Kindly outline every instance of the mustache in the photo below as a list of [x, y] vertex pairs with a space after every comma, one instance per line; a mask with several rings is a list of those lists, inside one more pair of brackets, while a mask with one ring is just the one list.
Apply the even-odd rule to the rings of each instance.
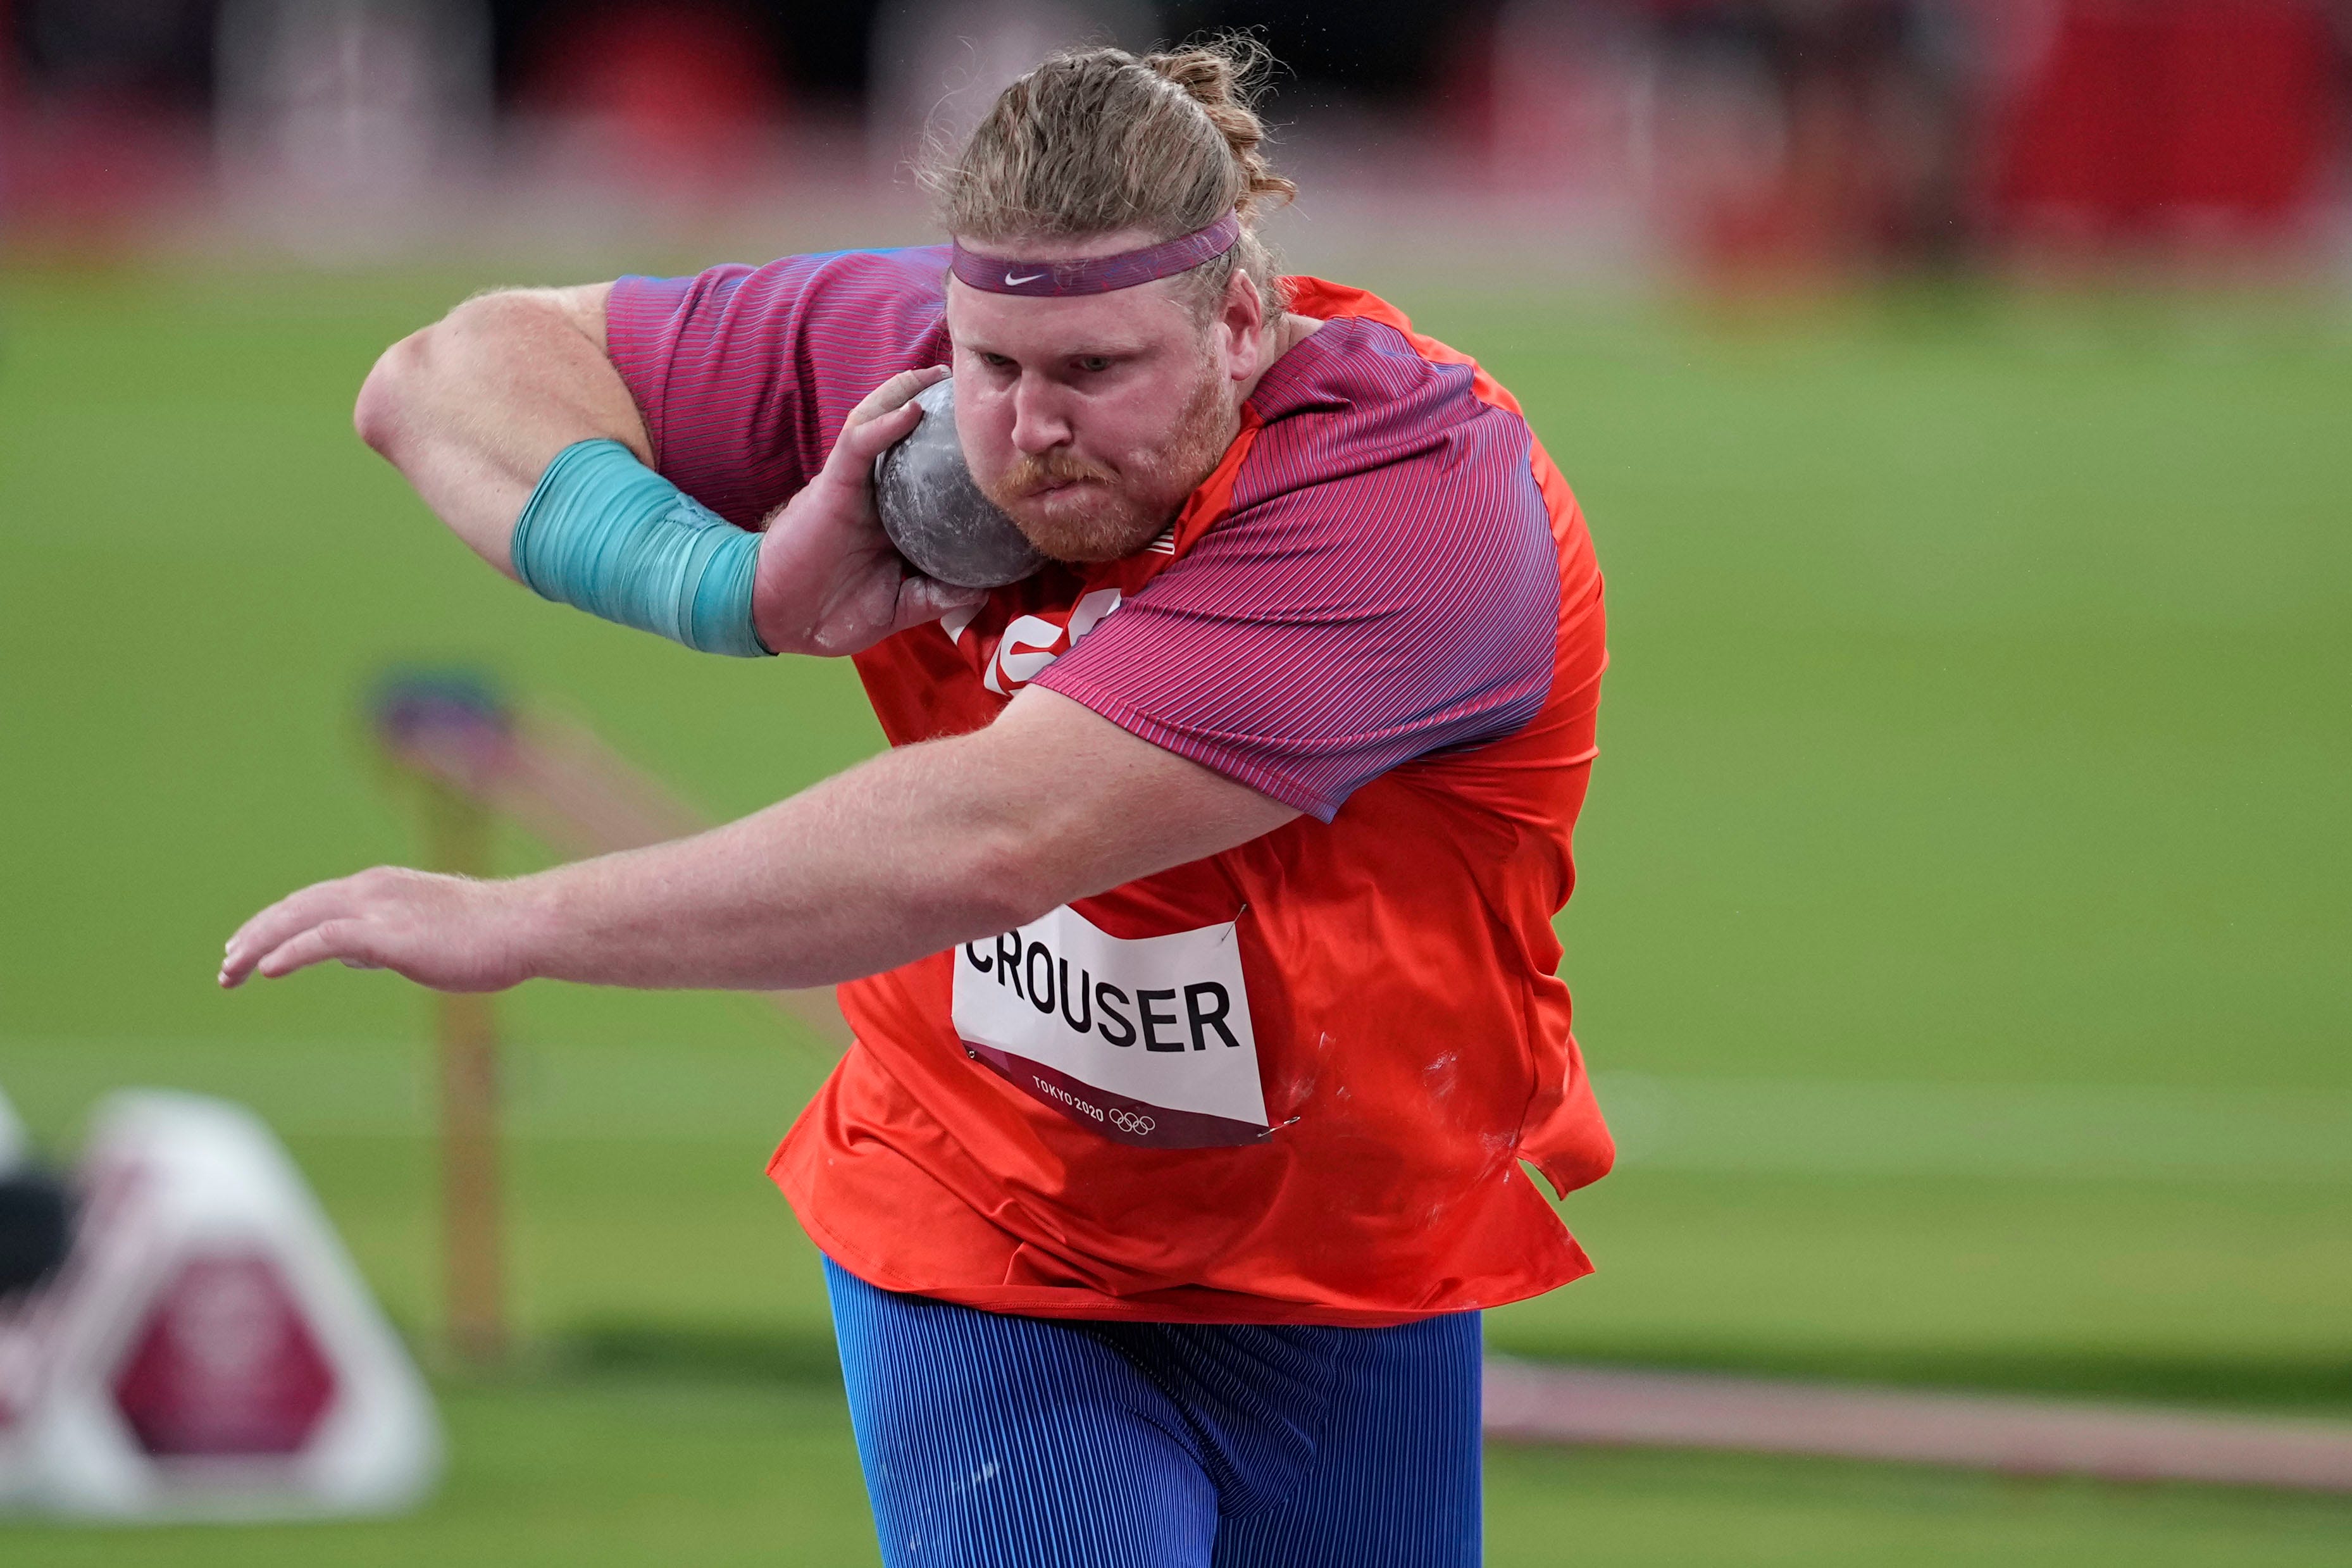
[[1116, 481], [1118, 475], [1107, 466], [1085, 459], [1057, 448], [1042, 454], [1023, 454], [1000, 476], [995, 488], [1001, 494], [1022, 500], [1057, 485], [1090, 480], [1108, 484]]

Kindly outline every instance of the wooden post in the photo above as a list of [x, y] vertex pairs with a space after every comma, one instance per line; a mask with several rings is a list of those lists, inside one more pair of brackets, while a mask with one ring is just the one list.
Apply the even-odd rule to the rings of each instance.
[[[422, 791], [427, 865], [439, 871], [488, 876], [492, 825], [503, 817], [567, 856], [600, 855], [685, 836], [705, 826], [704, 819], [578, 724], [516, 715], [482, 676], [461, 670], [413, 670], [391, 676], [373, 694], [371, 721], [384, 761]], [[446, 1333], [451, 1350], [463, 1361], [485, 1365], [503, 1356], [510, 1342], [503, 1307], [503, 1226], [499, 1182], [498, 1047], [494, 1006], [487, 995], [435, 996], [440, 1073]], [[768, 1000], [838, 1054], [851, 1039], [830, 987], [771, 994]]]
[[[499, 1070], [495, 1010], [490, 995], [435, 994], [440, 1079], [446, 1328], [450, 1347], [460, 1360], [483, 1366], [503, 1359], [509, 1340], [504, 1307], [502, 1215], [499, 1140]], [[478, 878], [489, 874], [490, 814], [486, 806], [438, 780], [422, 779], [428, 858], [434, 869]]]

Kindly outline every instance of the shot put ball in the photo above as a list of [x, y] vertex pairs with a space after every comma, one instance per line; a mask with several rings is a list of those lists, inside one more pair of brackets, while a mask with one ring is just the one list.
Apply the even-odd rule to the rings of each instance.
[[959, 587], [991, 588], [1015, 582], [1034, 573], [1045, 559], [1015, 525], [986, 498], [968, 471], [953, 416], [953, 381], [949, 377], [928, 387], [913, 400], [925, 413], [912, 433], [886, 449], [876, 461], [877, 504], [885, 531], [898, 552], [926, 575]]

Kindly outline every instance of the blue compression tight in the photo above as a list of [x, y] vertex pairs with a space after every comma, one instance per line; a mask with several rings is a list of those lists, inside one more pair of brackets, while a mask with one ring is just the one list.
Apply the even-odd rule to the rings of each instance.
[[1382, 1329], [1070, 1321], [999, 1314], [876, 1289], [828, 1261], [825, 1267], [851, 1410], [886, 1565], [898, 1568], [1471, 1568], [1480, 1561], [1480, 1315], [1467, 1312]]

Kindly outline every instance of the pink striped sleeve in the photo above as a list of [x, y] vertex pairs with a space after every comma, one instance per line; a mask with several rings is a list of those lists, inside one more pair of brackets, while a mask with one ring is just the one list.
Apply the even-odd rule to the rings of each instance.
[[797, 489], [819, 466], [851, 407], [887, 376], [911, 366], [945, 362], [947, 348], [941, 314], [946, 248], [929, 247], [791, 257], [759, 267], [723, 265], [688, 278], [624, 277], [607, 301], [607, 351], [645, 417], [659, 471], [724, 517], [750, 527]]
[[1328, 822], [1355, 788], [1431, 751], [1501, 737], [1532, 720], [1549, 692], [1559, 603], [1558, 558], [1543, 501], [1528, 468], [1528, 434], [1517, 417], [1493, 411], [1455, 426], [1402, 458], [1313, 483], [1301, 474], [1335, 464], [1309, 440], [1285, 441], [1272, 426], [1244, 470], [1263, 495], [1222, 523], [1034, 680], [1087, 706], [1134, 733]]

